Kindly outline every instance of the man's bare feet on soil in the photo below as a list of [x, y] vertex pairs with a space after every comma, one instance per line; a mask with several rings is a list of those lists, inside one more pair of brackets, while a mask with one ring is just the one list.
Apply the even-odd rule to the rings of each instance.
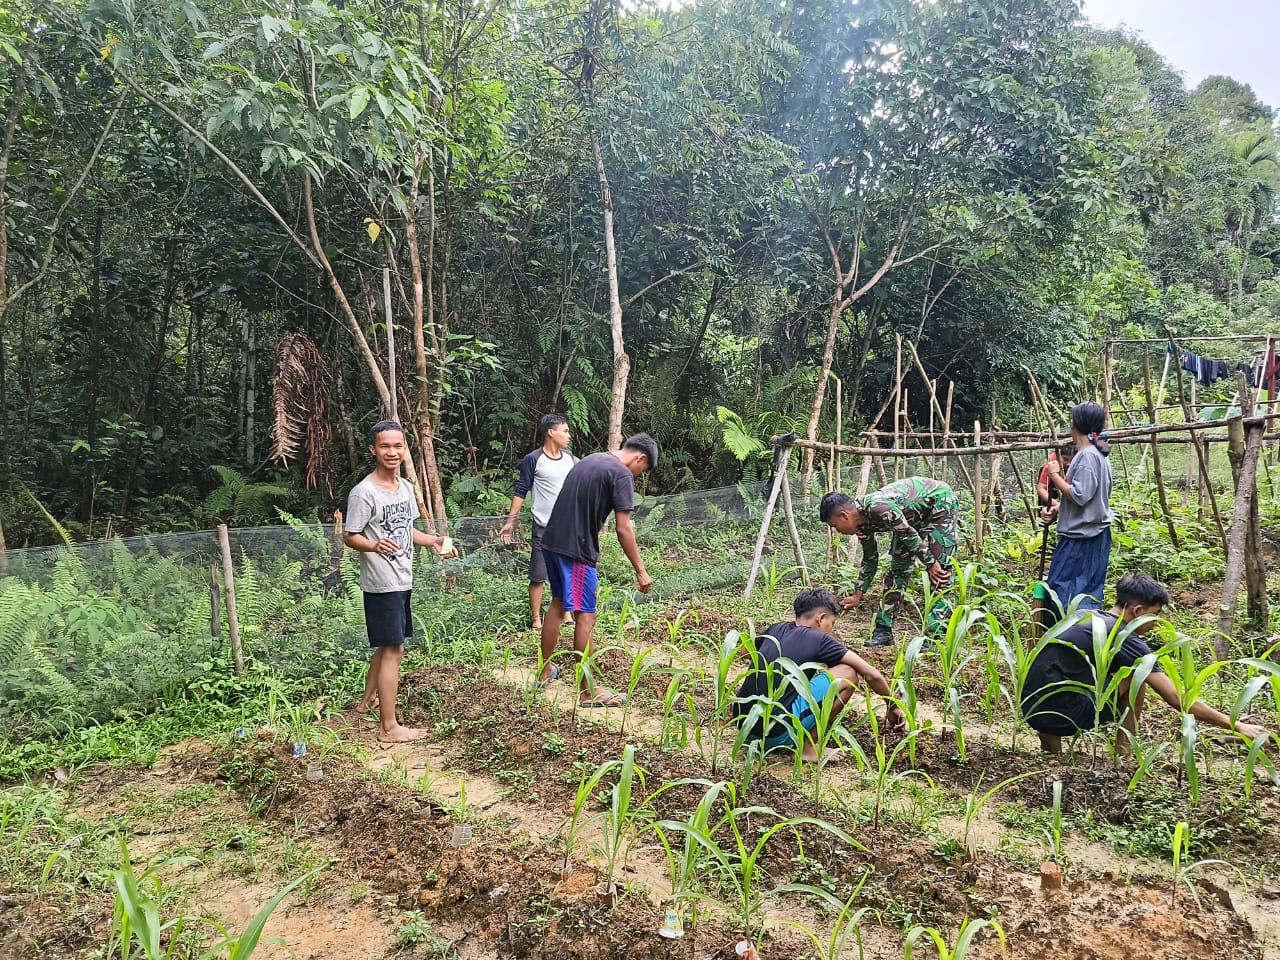
[[541, 631], [543, 625], [541, 619], [533, 622], [531, 626], [531, 630], [536, 631]]
[[1039, 737], [1042, 748], [1046, 753], [1053, 755], [1061, 754], [1062, 750], [1062, 740], [1060, 736], [1042, 733], [1040, 733]]
[[380, 731], [378, 735], [379, 742], [386, 744], [409, 743], [424, 738], [427, 734], [426, 730], [415, 728], [409, 728], [398, 725], [388, 731]]
[[356, 713], [362, 715], [368, 715], [376, 711], [379, 705], [379, 699], [375, 696], [373, 700], [367, 703], [363, 700], [359, 701], [354, 708]]

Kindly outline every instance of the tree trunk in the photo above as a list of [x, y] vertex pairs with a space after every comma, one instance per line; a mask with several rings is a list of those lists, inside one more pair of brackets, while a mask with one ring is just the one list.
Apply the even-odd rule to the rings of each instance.
[[[842, 280], [837, 282], [832, 298], [823, 355], [806, 432], [806, 439], [813, 442], [817, 437], [817, 431], [825, 398], [826, 382], [832, 367], [840, 319], [848, 304], [845, 298], [845, 287]], [[807, 447], [804, 453], [801, 475], [801, 486], [802, 496], [807, 496], [814, 465], [815, 448]]]
[[255, 442], [257, 353], [257, 327], [254, 314], [248, 314], [245, 321], [245, 376], [243, 441], [244, 463], [250, 471], [256, 466], [256, 446]]
[[607, 445], [610, 451], [619, 450], [622, 444], [622, 425], [630, 367], [630, 359], [625, 350], [613, 218], [613, 202], [598, 136], [592, 132], [591, 144], [600, 186], [609, 296], [609, 311], [614, 363]]
[[93, 240], [93, 277], [90, 288], [90, 305], [89, 328], [85, 343], [87, 374], [86, 394], [85, 437], [88, 446], [82, 478], [80, 510], [80, 518], [92, 534], [92, 523], [96, 490], [96, 477], [95, 464], [98, 453], [98, 400], [101, 348], [99, 343], [102, 315], [101, 288], [101, 238], [102, 214], [100, 208], [96, 213]]

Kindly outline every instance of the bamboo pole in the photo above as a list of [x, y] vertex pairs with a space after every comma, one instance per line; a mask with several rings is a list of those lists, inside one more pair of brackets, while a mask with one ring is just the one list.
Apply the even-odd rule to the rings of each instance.
[[1104, 342], [1102, 361], [1103, 387], [1103, 403], [1105, 415], [1104, 426], [1109, 427], [1114, 423], [1112, 415], [1112, 370], [1113, 362], [1111, 342]]
[[[912, 341], [907, 341], [907, 346], [916, 369], [924, 382], [930, 398], [931, 426], [930, 437], [934, 436], [932, 429], [932, 415], [935, 411], [939, 417], [944, 419], [946, 425], [944, 433], [943, 446], [947, 445], [949, 437], [950, 414], [953, 396], [954, 382], [949, 380], [947, 407], [945, 416], [940, 406], [936, 394], [936, 389], [928, 377], [915, 345]], [[957, 465], [963, 473], [968, 484], [972, 485], [972, 480], [963, 461], [957, 460]], [[945, 476], [948, 464], [944, 457], [944, 471], [943, 482], [947, 482]]]
[[[744, 600], [750, 600], [762, 560], [763, 551], [781, 487], [786, 484], [786, 473], [794, 444], [788, 444], [783, 449], [779, 457], [779, 463], [775, 474], [774, 483], [767, 501], [744, 594]], [[779, 438], [775, 438], [775, 445]]]
[[[982, 460], [980, 455], [975, 456], [973, 470], [974, 481], [972, 486], [974, 501], [975, 524], [974, 528], [975, 540], [975, 551], [981, 556], [983, 543], [983, 510], [982, 487]], [[975, 420], [973, 435], [975, 450], [981, 446], [981, 427], [980, 420]]]
[[223, 570], [223, 582], [225, 594], [225, 604], [236, 675], [240, 676], [244, 675], [244, 661], [235, 595], [234, 574], [227, 524], [218, 524], [217, 531], [220, 545]]
[[810, 584], [809, 573], [804, 555], [795, 515], [789, 483], [784, 476], [781, 490], [785, 517], [796, 561], [800, 569], [802, 581], [806, 587]]
[[[1180, 549], [1180, 542], [1167, 500], [1167, 495], [1164, 484], [1158, 443], [1153, 433], [1150, 440], [1153, 476], [1157, 490], [1159, 505], [1169, 533], [1171, 542], [1175, 549]], [[1144, 391], [1149, 421], [1155, 424], [1155, 415], [1152, 391], [1149, 353], [1144, 351], [1143, 357]]]
[[[947, 446], [950, 439], [951, 432], [950, 428], [953, 405], [954, 381], [949, 378], [947, 399], [943, 422], [943, 447]], [[943, 455], [943, 481], [948, 483], [949, 470], [951, 461], [949, 456]]]
[[[936, 394], [936, 381], [931, 381], [926, 376], [925, 380], [930, 399], [928, 414], [929, 430], [928, 434], [931, 439], [934, 434], [935, 424], [935, 412], [937, 407]], [[929, 472], [932, 477], [936, 470], [936, 459], [931, 455], [929, 459]]]
[[210, 634], [213, 639], [220, 640], [221, 632], [220, 588], [218, 565], [216, 564], [210, 567]]
[[[1214, 518], [1224, 552], [1227, 548], [1227, 536], [1218, 507], [1216, 496], [1212, 488], [1204, 448], [1200, 443], [1194, 443], [1193, 446], [1199, 466], [1202, 483], [1208, 488]], [[1191, 409], [1187, 406], [1186, 395], [1183, 384], [1182, 367], [1180, 361], [1176, 367], [1179, 398], [1182, 404], [1184, 417], [1187, 422], [1192, 422]], [[1165, 328], [1170, 348], [1176, 357], [1178, 349], [1172, 333], [1167, 326]]]
[[[893, 445], [895, 449], [901, 447], [900, 433], [901, 427], [902, 397], [902, 338], [900, 332], [895, 335], [896, 347], [896, 359], [894, 397], [894, 436]], [[899, 462], [895, 460], [895, 479], [899, 478]]]

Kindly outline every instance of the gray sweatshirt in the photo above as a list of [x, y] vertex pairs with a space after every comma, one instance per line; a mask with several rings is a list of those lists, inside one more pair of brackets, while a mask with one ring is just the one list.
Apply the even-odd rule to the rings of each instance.
[[1095, 536], [1110, 526], [1112, 519], [1109, 503], [1112, 489], [1112, 472], [1109, 460], [1093, 446], [1083, 448], [1074, 458], [1066, 476], [1071, 490], [1061, 498], [1058, 520], [1058, 536], [1070, 538], [1086, 538]]

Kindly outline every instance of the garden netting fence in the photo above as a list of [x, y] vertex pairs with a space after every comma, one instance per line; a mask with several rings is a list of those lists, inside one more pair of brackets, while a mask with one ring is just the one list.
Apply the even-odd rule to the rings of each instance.
[[[230, 644], [219, 589], [222, 574], [218, 534], [207, 530], [8, 551], [0, 580], [0, 718], [11, 735], [34, 736], [155, 706], [212, 673], [225, 673]], [[357, 557], [342, 545], [331, 524], [292, 523], [230, 530], [238, 614], [246, 657], [253, 666], [291, 676], [317, 675], [367, 657]], [[602, 536], [601, 578], [603, 615], [629, 601], [679, 606], [710, 592], [745, 584], [768, 493], [768, 480], [666, 496], [645, 496], [634, 514], [638, 536], [655, 587], [648, 598], [635, 593], [633, 573], [609, 529]], [[527, 543], [506, 547], [498, 539], [501, 516], [451, 518], [446, 526], [461, 554], [448, 562], [421, 550], [415, 565], [415, 643], [428, 648], [462, 643], [493, 644], [527, 625]], [[848, 552], [831, 549], [830, 531], [818, 521], [817, 501], [830, 482], [822, 461], [808, 495], [790, 475], [800, 536], [811, 573], [832, 586], [848, 585], [852, 574]], [[1034, 452], [1005, 457], [990, 522], [999, 529], [998, 511], [1025, 538], [1033, 532], [1024, 503], [1043, 458]], [[765, 542], [763, 568], [774, 581], [795, 575], [795, 561], [785, 521], [778, 515]], [[870, 472], [869, 485], [920, 472], [941, 473], [940, 457], [880, 461]], [[961, 500], [964, 526], [972, 530], [972, 495], [953, 458], [946, 471]], [[841, 470], [838, 488], [855, 491], [862, 469], [856, 462]]]

